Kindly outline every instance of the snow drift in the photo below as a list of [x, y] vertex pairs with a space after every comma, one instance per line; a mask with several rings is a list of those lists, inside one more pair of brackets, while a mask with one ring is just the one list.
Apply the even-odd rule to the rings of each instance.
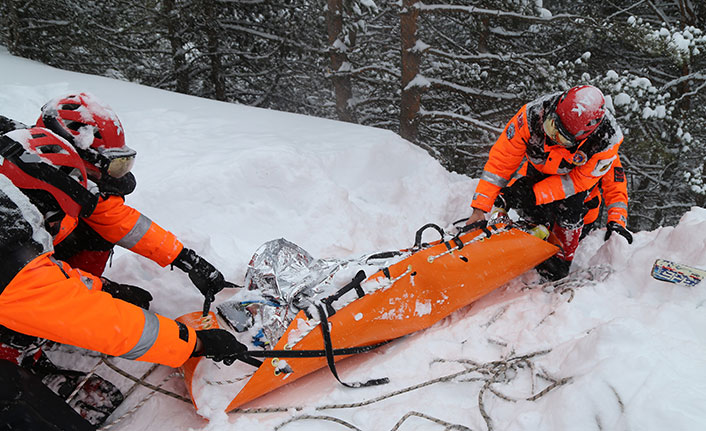
[[[706, 285], [687, 288], [654, 281], [648, 276], [653, 261], [658, 257], [706, 268], [706, 209], [696, 207], [687, 212], [678, 225], [635, 234], [632, 246], [616, 235], [604, 243], [602, 230], [593, 233], [579, 245], [572, 278], [559, 283], [539, 285], [535, 272], [528, 272], [430, 328], [372, 352], [342, 361], [338, 370], [346, 380], [386, 376], [392, 381], [386, 386], [358, 389], [342, 388], [325, 369], [262, 398], [227, 416], [217, 409], [199, 411], [211, 421], [200, 418], [189, 403], [138, 386], [110, 419], [117, 430], [242, 429], [325, 430], [342, 428], [365, 430], [434, 430], [455, 424], [471, 429], [554, 430], [618, 429], [663, 430], [703, 430], [706, 426], [706, 312]], [[264, 242], [283, 236], [319, 257], [343, 258], [411, 246], [415, 230], [429, 221], [444, 226], [469, 214], [468, 206], [476, 181], [444, 170], [432, 157], [388, 131], [194, 98], [109, 79], [61, 71], [1, 52], [0, 57], [0, 113], [33, 125], [44, 102], [66, 91], [81, 90], [92, 92], [116, 109], [125, 128], [128, 144], [139, 152], [135, 170], [139, 186], [128, 201], [213, 262], [234, 282], [242, 281], [250, 255]], [[154, 310], [172, 318], [201, 308], [200, 296], [181, 272], [162, 269], [143, 258], [120, 251], [106, 274], [117, 281], [139, 285], [152, 291]], [[59, 364], [90, 370], [99, 359], [76, 349], [59, 348], [50, 353]], [[162, 366], [145, 380], [177, 394], [185, 395], [183, 380]], [[101, 364], [96, 371], [127, 391], [133, 383]], [[114, 364], [140, 377], [150, 365], [113, 359]]]

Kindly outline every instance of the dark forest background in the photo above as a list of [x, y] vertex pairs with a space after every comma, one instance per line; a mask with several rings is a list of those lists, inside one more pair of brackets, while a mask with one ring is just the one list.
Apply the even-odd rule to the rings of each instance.
[[706, 2], [694, 0], [593, 1], [457, 0], [192, 0], [134, 1], [130, 0], [1, 0], [0, 5], [0, 42], [14, 55], [31, 58], [56, 67], [135, 82], [172, 91], [236, 103], [341, 120], [393, 130], [433, 154], [447, 169], [478, 178], [489, 149], [506, 122], [523, 104], [540, 95], [580, 84], [594, 84], [603, 90], [626, 135], [620, 154], [628, 175], [630, 198], [629, 229], [644, 230], [675, 223], [691, 206], [706, 206]]

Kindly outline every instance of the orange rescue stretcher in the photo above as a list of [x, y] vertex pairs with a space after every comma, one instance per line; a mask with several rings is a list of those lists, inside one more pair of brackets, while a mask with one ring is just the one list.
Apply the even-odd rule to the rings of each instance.
[[[558, 250], [558, 246], [530, 234], [514, 225], [496, 224], [462, 233], [447, 241], [442, 240], [431, 244], [424, 244], [403, 260], [381, 269], [360, 283], [356, 288], [370, 284], [382, 286], [371, 293], [367, 293], [336, 311], [324, 313], [323, 306], [318, 316], [309, 316], [303, 311], [299, 312], [273, 350], [277, 351], [322, 350], [328, 337], [331, 346], [339, 351], [354, 347], [376, 346], [428, 327], [461, 308], [466, 306], [554, 255]], [[230, 411], [280, 387], [304, 377], [328, 364], [335, 375], [335, 369], [325, 356], [313, 357], [287, 358], [287, 371], [283, 372], [276, 357], [264, 361], [241, 389], [234, 396], [225, 411]], [[215, 314], [203, 319], [199, 311], [182, 316], [179, 320], [198, 329], [217, 327]], [[193, 401], [192, 383], [197, 365], [204, 358], [192, 358], [181, 367]], [[301, 338], [302, 322], [309, 324], [313, 329]], [[330, 323], [326, 332], [319, 322], [325, 319]], [[335, 361], [344, 359], [347, 355], [337, 355]]]

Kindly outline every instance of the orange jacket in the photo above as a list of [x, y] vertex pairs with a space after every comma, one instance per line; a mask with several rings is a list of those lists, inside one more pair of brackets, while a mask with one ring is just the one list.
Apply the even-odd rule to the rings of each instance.
[[594, 188], [584, 202], [597, 198], [599, 203], [595, 208], [591, 208], [584, 217], [584, 224], [589, 224], [595, 222], [600, 212], [601, 195], [601, 191], [607, 207], [607, 222], [615, 221], [627, 229], [628, 201], [627, 183], [623, 167], [619, 158], [617, 158], [611, 169], [601, 180], [598, 187]]
[[552, 107], [561, 93], [557, 93], [536, 100], [523, 106], [509, 122], [503, 132], [490, 150], [489, 157], [475, 192], [471, 206], [487, 212], [491, 209], [502, 187], [506, 186], [525, 159], [547, 177], [535, 184], [533, 189], [537, 205], [550, 203], [590, 189], [608, 172], [617, 156], [618, 149], [623, 140], [623, 135], [613, 116], [608, 112], [600, 125], [574, 152], [555, 144], [543, 132], [544, 113]]
[[175, 321], [153, 313], [118, 299], [100, 290], [102, 286], [100, 279], [73, 269], [54, 260], [49, 252], [40, 255], [25, 266], [0, 293], [0, 324], [18, 332], [129, 359], [158, 363], [174, 367], [180, 366], [190, 357], [196, 342], [196, 335], [193, 329]]
[[121, 246], [150, 259], [163, 267], [173, 262], [183, 247], [182, 243], [170, 232], [162, 228], [140, 212], [125, 204], [124, 198], [117, 196], [109, 196], [101, 199], [90, 217], [83, 219], [88, 225], [107, 241]]

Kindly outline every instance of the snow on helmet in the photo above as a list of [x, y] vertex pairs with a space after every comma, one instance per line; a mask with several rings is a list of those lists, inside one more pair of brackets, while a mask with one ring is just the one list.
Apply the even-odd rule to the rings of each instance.
[[46, 129], [38, 127], [28, 129], [19, 129], [0, 136], [0, 173], [10, 179], [15, 186], [23, 190], [42, 190], [49, 193], [64, 213], [70, 217], [87, 217], [94, 211], [99, 196], [89, 191], [84, 162], [73, 147], [63, 139]]
[[604, 95], [597, 87], [587, 85], [573, 87], [566, 91], [560, 96], [552, 116], [556, 124], [556, 127], [563, 137], [575, 145], [586, 139], [601, 123], [606, 112]]
[[37, 126], [46, 127], [65, 139], [75, 147], [82, 159], [86, 162], [89, 175], [96, 178], [106, 174], [118, 178], [129, 172], [134, 163], [136, 152], [126, 145], [123, 127], [114, 111], [90, 93], [82, 92], [59, 97], [51, 100], [44, 105]]

